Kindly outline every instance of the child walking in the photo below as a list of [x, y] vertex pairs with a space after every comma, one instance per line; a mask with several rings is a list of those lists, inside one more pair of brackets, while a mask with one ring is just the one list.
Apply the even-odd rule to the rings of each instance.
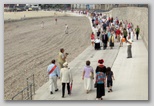
[[114, 72], [112, 72], [110, 67], [107, 67], [106, 72], [106, 77], [107, 75], [106, 79], [107, 77], [107, 82], [108, 92], [112, 92], [113, 80], [115, 80], [113, 73]]

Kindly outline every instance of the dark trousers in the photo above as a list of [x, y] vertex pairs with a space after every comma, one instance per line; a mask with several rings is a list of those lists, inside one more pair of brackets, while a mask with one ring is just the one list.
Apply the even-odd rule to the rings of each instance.
[[99, 50], [100, 48], [100, 43], [95, 43], [95, 50]]
[[96, 98], [102, 98], [100, 97], [105, 96], [105, 89], [104, 84], [97, 84], [96, 94]]
[[136, 38], [138, 41], [138, 37], [139, 33], [137, 31], [136, 33]]
[[126, 41], [126, 37], [128, 36], [124, 36], [124, 37]]
[[62, 83], [62, 95], [64, 98], [65, 92], [65, 84], [67, 84], [68, 95], [69, 93], [70, 95], [70, 87], [69, 83]]
[[127, 50], [127, 54], [129, 58], [132, 58], [132, 53], [131, 49], [132, 45], [128, 45]]
[[105, 50], [107, 46], [107, 42], [103, 42], [103, 49]]

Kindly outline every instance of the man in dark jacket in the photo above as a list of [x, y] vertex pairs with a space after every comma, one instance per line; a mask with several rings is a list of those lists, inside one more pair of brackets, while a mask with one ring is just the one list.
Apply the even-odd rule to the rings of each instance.
[[107, 46], [108, 38], [107, 34], [104, 30], [103, 33], [102, 37], [103, 47], [104, 51], [105, 50]]
[[106, 31], [106, 26], [107, 26], [105, 22], [103, 24], [103, 30]]

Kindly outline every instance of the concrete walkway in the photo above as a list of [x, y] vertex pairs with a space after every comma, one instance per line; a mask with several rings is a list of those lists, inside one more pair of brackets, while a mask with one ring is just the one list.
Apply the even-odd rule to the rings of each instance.
[[148, 53], [145, 46], [141, 38], [137, 41], [134, 41], [132, 46], [132, 50], [133, 58], [129, 59], [125, 58], [127, 57], [127, 46], [124, 42], [124, 46], [119, 49], [119, 44], [115, 42], [115, 46], [112, 50], [108, 48], [107, 50], [96, 50], [91, 46], [90, 46], [71, 62], [69, 63], [69, 67], [71, 68], [73, 75], [73, 81], [74, 79], [73, 86], [72, 95], [70, 96], [67, 95], [67, 91], [66, 90], [65, 98], [61, 98], [62, 93], [61, 88], [61, 83], [59, 79], [58, 82], [59, 91], [53, 93], [55, 94], [50, 95], [49, 86], [49, 81], [36, 91], [36, 96], [35, 94], [33, 100], [95, 100], [96, 95], [96, 91], [95, 88], [88, 94], [87, 95], [84, 89], [84, 84], [81, 76], [82, 76], [83, 67], [85, 66], [85, 62], [86, 60], [90, 60], [91, 62], [91, 66], [95, 69], [97, 65], [97, 60], [103, 58], [105, 62], [104, 61], [104, 65], [112, 67], [112, 71], [113, 71], [115, 76], [115, 80], [113, 83], [113, 91], [112, 93], [108, 93], [106, 87], [106, 94], [104, 98], [104, 100], [148, 100]]

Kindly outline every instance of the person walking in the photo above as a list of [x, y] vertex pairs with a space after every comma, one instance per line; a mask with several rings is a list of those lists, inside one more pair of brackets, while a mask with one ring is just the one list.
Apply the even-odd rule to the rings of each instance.
[[55, 24], [57, 24], [57, 18], [55, 18]]
[[73, 79], [72, 74], [69, 68], [68, 67], [68, 63], [66, 62], [62, 65], [64, 66], [60, 71], [60, 78], [62, 85], [62, 98], [64, 98], [65, 94], [65, 86], [67, 83], [67, 87], [68, 95], [72, 94], [71, 93], [70, 88], [70, 83], [73, 83]]
[[110, 67], [107, 67], [106, 72], [106, 76], [107, 82], [108, 92], [112, 92], [113, 80], [115, 80], [113, 73], [114, 72], [112, 72]]
[[123, 45], [123, 39], [125, 39], [123, 33], [121, 33], [120, 36], [120, 46], [118, 47], [122, 47]]
[[53, 89], [55, 88], [56, 93], [58, 91], [57, 82], [57, 77], [60, 78], [60, 71], [58, 67], [57, 66], [56, 64], [55, 66], [56, 61], [54, 60], [52, 60], [50, 65], [48, 66], [47, 71], [49, 76], [50, 88], [50, 94], [53, 94]]
[[44, 28], [44, 21], [42, 21], [41, 24], [41, 28]]
[[65, 34], [68, 34], [68, 26], [69, 25], [65, 24]]
[[138, 40], [139, 32], [140, 34], [140, 29], [138, 25], [137, 26], [136, 30], [135, 28], [136, 34], [136, 40]]
[[132, 51], [131, 50], [132, 46], [132, 42], [129, 36], [127, 42], [126, 40], [127, 44], [127, 58], [132, 58]]
[[127, 31], [125, 27], [123, 31], [123, 32], [125, 40], [126, 40], [127, 36]]
[[117, 41], [120, 42], [120, 36], [121, 32], [119, 28], [117, 27], [115, 32], [116, 34]]
[[100, 44], [101, 40], [100, 42], [99, 36], [98, 38], [96, 38], [94, 42], [95, 42], [95, 46], [94, 49], [96, 50], [100, 50], [101, 49]]
[[95, 84], [96, 82], [96, 100], [103, 100], [102, 96], [105, 96], [105, 89], [106, 75], [105, 76], [106, 72], [106, 66], [103, 65], [104, 61], [105, 60], [102, 59], [98, 60], [99, 65], [97, 66], [96, 71], [96, 76], [95, 80], [96, 78]]
[[105, 50], [107, 46], [108, 39], [107, 32], [106, 34], [104, 30], [103, 32], [102, 38], [103, 46], [104, 51]]
[[82, 76], [82, 80], [84, 80], [84, 87], [86, 91], [87, 95], [89, 93], [92, 88], [94, 76], [93, 77], [94, 73], [93, 69], [90, 65], [90, 61], [88, 59], [86, 62], [86, 66], [84, 68]]
[[93, 32], [92, 33], [90, 37], [91, 37], [91, 41], [93, 47], [94, 46], [95, 36]]
[[66, 59], [68, 55], [68, 53], [64, 53], [64, 49], [62, 48], [61, 48], [59, 53], [58, 56], [58, 61], [60, 68], [60, 69], [64, 67], [63, 66], [64, 62], [66, 62]]
[[109, 42], [111, 49], [114, 47], [114, 34], [113, 36], [114, 32], [113, 30], [111, 33], [110, 39], [109, 37]]
[[97, 37], [99, 37], [101, 33], [101, 29], [99, 28], [97, 33]]
[[108, 41], [109, 39], [111, 34], [110, 29], [107, 33], [108, 37]]

